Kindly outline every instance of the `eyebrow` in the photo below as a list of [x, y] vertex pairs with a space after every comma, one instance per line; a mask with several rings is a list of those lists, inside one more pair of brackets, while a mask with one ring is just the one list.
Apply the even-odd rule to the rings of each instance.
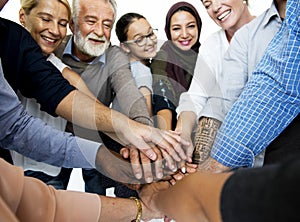
[[[41, 16], [45, 15], [50, 17], [53, 18], [53, 15], [47, 12], [38, 12], [37, 15], [40, 16]], [[64, 20], [69, 21], [68, 18], [62, 18], [59, 20]]]
[[133, 37], [134, 38], [138, 36], [144, 36], [150, 33], [151, 29], [152, 30], [154, 29], [150, 26], [148, 30], [148, 33], [144, 34], [140, 33], [135, 34]]

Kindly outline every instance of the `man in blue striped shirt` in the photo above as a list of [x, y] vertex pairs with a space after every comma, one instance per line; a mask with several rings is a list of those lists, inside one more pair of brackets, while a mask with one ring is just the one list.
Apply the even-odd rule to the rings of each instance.
[[259, 153], [279, 135], [300, 112], [300, 80], [300, 29], [299, 25], [300, 21], [299, 2], [295, 0], [288, 0], [287, 7], [286, 18], [282, 26], [269, 45], [251, 80], [247, 84], [243, 92], [226, 117], [217, 135], [212, 150], [211, 157], [200, 167], [210, 171], [216, 172], [239, 167], [249, 167], [253, 166], [254, 158]]

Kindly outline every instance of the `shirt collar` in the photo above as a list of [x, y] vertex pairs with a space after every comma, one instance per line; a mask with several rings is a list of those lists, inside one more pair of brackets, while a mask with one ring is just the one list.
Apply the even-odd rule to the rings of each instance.
[[265, 17], [263, 23], [265, 26], [269, 24], [268, 23], [272, 20], [275, 19], [281, 22], [282, 22], [279, 14], [276, 8], [274, 1], [272, 1], [271, 7], [268, 9]]
[[[72, 47], [74, 43], [73, 42], [73, 35], [69, 40], [67, 44], [63, 53], [63, 55], [69, 55], [75, 60], [80, 62], [80, 59], [72, 53]], [[106, 58], [106, 53], [101, 54], [103, 55], [97, 57], [91, 62], [88, 64], [95, 64], [99, 62], [103, 64], [105, 64]]]

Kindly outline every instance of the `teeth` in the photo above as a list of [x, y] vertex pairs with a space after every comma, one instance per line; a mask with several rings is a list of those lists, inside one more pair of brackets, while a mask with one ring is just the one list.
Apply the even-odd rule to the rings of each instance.
[[221, 20], [225, 18], [226, 16], [230, 14], [231, 10], [229, 10], [225, 12], [218, 17], [219, 20]]
[[55, 40], [47, 37], [43, 37], [44, 39], [50, 42], [54, 43], [55, 41]]

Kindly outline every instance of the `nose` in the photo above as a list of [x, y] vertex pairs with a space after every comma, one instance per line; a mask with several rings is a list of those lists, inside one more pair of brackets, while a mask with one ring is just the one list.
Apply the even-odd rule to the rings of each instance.
[[189, 34], [187, 28], [182, 28], [181, 35], [181, 37], [185, 38], [188, 37]]
[[59, 24], [53, 22], [53, 24], [52, 22], [49, 28], [49, 32], [54, 35], [59, 35], [60, 34], [59, 25]]
[[218, 0], [216, 0], [212, 2], [212, 8], [214, 12], [218, 12], [220, 10], [221, 6], [221, 2]]
[[97, 23], [94, 28], [94, 32], [97, 36], [102, 37], [104, 35], [104, 31], [102, 25], [98, 23]]

